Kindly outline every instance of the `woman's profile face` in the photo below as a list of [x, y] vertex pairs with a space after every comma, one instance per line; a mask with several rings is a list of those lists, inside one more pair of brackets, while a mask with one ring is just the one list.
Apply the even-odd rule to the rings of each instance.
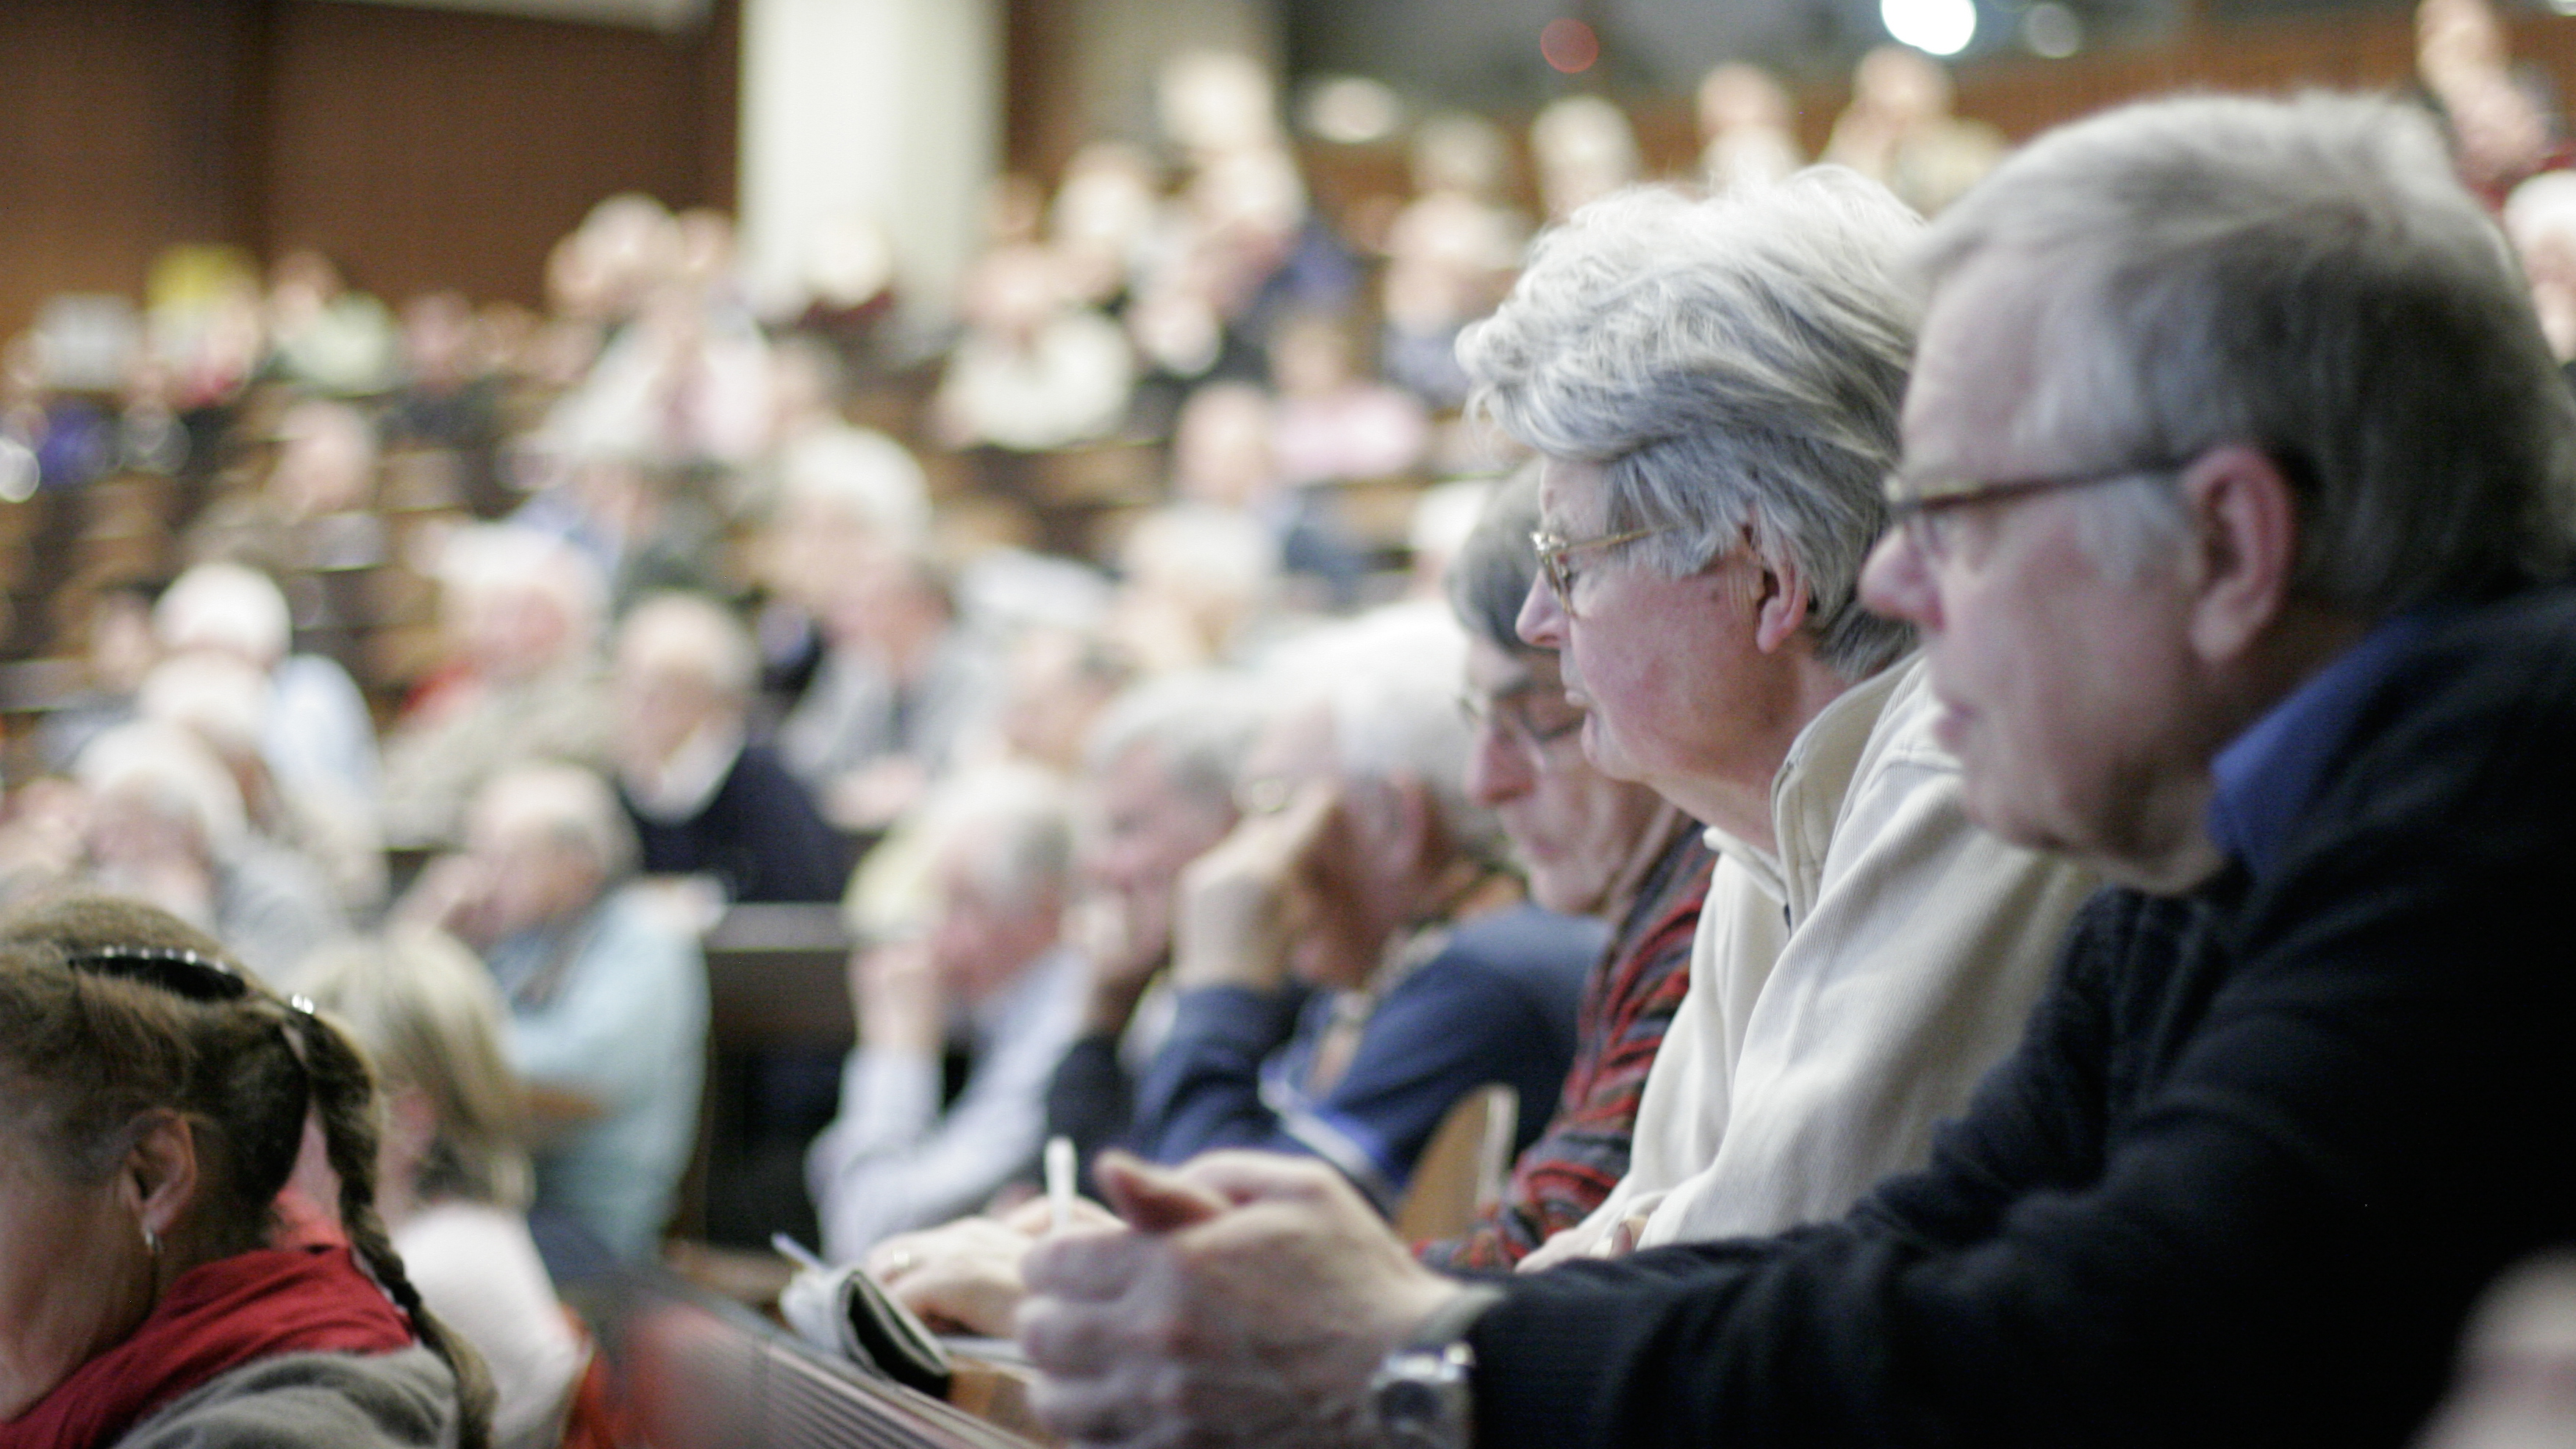
[[79, 1366], [123, 1340], [145, 1316], [152, 1302], [152, 1256], [143, 1244], [138, 1194], [125, 1173], [113, 1173], [99, 1183], [80, 1183], [57, 1174], [51, 1155], [29, 1140], [22, 1126], [25, 1106], [0, 1085], [0, 1425], [17, 1418], [43, 1399]]

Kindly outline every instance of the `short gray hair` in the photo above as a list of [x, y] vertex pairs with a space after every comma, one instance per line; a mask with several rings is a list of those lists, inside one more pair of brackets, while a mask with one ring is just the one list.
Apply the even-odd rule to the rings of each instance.
[[1249, 680], [1218, 670], [1190, 670], [1162, 676], [1132, 687], [1111, 702], [1090, 732], [1085, 751], [1087, 768], [1098, 775], [1136, 748], [1151, 748], [1159, 771], [1170, 790], [1211, 811], [1232, 813], [1241, 766], [1260, 721]]
[[195, 565], [179, 576], [157, 601], [153, 613], [153, 632], [165, 651], [182, 652], [205, 648], [224, 649], [269, 669], [287, 654], [292, 634], [288, 603], [274, 581], [263, 572], [241, 564], [217, 561]]
[[932, 855], [945, 858], [961, 852], [976, 887], [987, 899], [1023, 908], [1038, 903], [1045, 894], [1062, 892], [1069, 884], [1074, 864], [1072, 821], [1068, 798], [1062, 784], [1049, 773], [1026, 764], [1006, 763], [957, 775], [942, 785], [924, 809], [924, 832]]
[[516, 766], [490, 779], [475, 796], [477, 818], [533, 826], [554, 841], [581, 851], [597, 865], [605, 882], [614, 883], [635, 869], [640, 853], [633, 827], [610, 785], [596, 772], [582, 765], [547, 761]]
[[1540, 527], [1538, 464], [1526, 465], [1491, 490], [1468, 535], [1452, 561], [1444, 584], [1451, 607], [1462, 626], [1507, 654], [1524, 655], [1540, 652], [1517, 636], [1517, 619], [1535, 580], [1538, 566], [1530, 535]]
[[1500, 311], [1460, 337], [1458, 358], [1478, 386], [1474, 402], [1516, 438], [1547, 455], [1602, 465], [1610, 530], [1669, 529], [1635, 545], [1672, 577], [1692, 575], [1746, 538], [1762, 558], [1796, 565], [1811, 583], [1811, 621], [1820, 659], [1849, 679], [1873, 673], [1912, 646], [1911, 627], [1867, 614], [1856, 598], [1860, 570], [1886, 521], [1882, 482], [1899, 457], [1899, 418], [1917, 312], [1899, 265], [1922, 223], [1884, 188], [1842, 168], [1817, 167], [1778, 183], [1699, 202], [1663, 189], [1631, 189], [1590, 205], [1537, 241], [1527, 269]]
[[[2300, 549], [2291, 584], [2305, 596], [2374, 619], [2435, 599], [2472, 599], [2563, 574], [2576, 536], [2576, 407], [2539, 331], [2523, 284], [2493, 223], [2457, 180], [2441, 140], [2423, 116], [2389, 101], [2313, 94], [2285, 102], [2202, 96], [2134, 105], [2043, 136], [1941, 217], [1919, 258], [1933, 288], [1989, 255], [2034, 278], [2035, 330], [2049, 365], [2011, 425], [2016, 444], [2099, 466], [2180, 464], [2228, 442], [2262, 448], [2299, 490]], [[2180, 496], [2164, 486], [2121, 488], [2088, 506], [2129, 511], [2125, 531], [2179, 535]]]
[[1264, 669], [1264, 689], [1283, 714], [1311, 706], [1323, 709], [1331, 720], [1337, 766], [1350, 778], [1375, 781], [1416, 780], [1430, 793], [1449, 839], [1462, 853], [1481, 861], [1501, 860], [1504, 844], [1493, 813], [1468, 799], [1463, 776], [1473, 740], [1458, 700], [1466, 661], [1466, 635], [1437, 602], [1421, 601], [1390, 605], [1326, 627], [1284, 645]]
[[727, 699], [748, 700], [758, 684], [759, 656], [749, 632], [729, 608], [705, 595], [678, 589], [654, 593], [632, 607], [618, 628], [616, 655], [620, 666], [633, 662], [644, 667], [670, 669], [686, 675]]

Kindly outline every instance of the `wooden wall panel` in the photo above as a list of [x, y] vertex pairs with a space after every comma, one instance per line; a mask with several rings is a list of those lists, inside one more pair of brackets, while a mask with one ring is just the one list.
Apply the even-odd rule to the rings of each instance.
[[433, 287], [458, 286], [479, 299], [539, 300], [544, 252], [595, 200], [622, 188], [646, 189], [675, 205], [733, 204], [739, 0], [717, 0], [706, 26], [676, 38], [632, 29], [315, 0], [8, 0], [0, 5], [0, 337], [25, 327], [44, 297], [66, 289], [140, 293], [151, 256], [173, 242], [229, 241], [265, 259], [284, 246], [317, 245], [392, 302]]
[[251, 118], [243, 83], [252, 73], [264, 12], [240, 0], [13, 0], [0, 6], [0, 335], [15, 334], [47, 295], [68, 290], [138, 293], [150, 256], [177, 240], [243, 240], [250, 229]]
[[356, 283], [393, 301], [436, 287], [455, 286], [475, 297], [539, 301], [545, 252], [600, 197], [637, 189], [679, 206], [731, 206], [731, 85], [722, 86], [725, 111], [716, 116], [711, 50], [730, 52], [731, 16], [715, 15], [706, 31], [676, 39], [642, 31], [324, 0], [291, 0], [277, 18], [267, 116], [265, 240], [271, 250], [311, 245], [344, 262]]

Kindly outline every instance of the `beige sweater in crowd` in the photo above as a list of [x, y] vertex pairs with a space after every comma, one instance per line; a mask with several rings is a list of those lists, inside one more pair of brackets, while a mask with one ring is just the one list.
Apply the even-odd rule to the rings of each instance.
[[1958, 766], [1931, 738], [1936, 709], [1919, 656], [1848, 690], [1803, 730], [1773, 784], [1776, 855], [1711, 829], [1720, 857], [1694, 943], [1690, 987], [1644, 1087], [1630, 1172], [1600, 1208], [1547, 1255], [1589, 1250], [1628, 1217], [1647, 1216], [1641, 1246], [1764, 1233], [1839, 1215], [1881, 1177], [1922, 1164], [1936, 1123], [1960, 1111], [1978, 1078], [2017, 1041], [2076, 908], [2098, 882], [2086, 871], [2005, 844], [1970, 824], [1961, 812]]

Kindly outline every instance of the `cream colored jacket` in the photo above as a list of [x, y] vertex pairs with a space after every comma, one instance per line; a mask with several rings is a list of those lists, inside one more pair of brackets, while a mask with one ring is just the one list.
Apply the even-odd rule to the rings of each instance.
[[1621, 1220], [1648, 1214], [1640, 1246], [1771, 1232], [1841, 1214], [1879, 1178], [1924, 1162], [1935, 1123], [1961, 1110], [1978, 1077], [2018, 1039], [2077, 905], [2097, 882], [2088, 872], [2003, 843], [1970, 824], [1961, 811], [1958, 766], [1931, 738], [1935, 706], [1919, 656], [1849, 689], [1798, 736], [1772, 787], [1776, 856], [1713, 829], [1707, 835], [1720, 856], [1692, 950], [1690, 989], [1659, 1051], [1642, 1094], [1630, 1171], [1601, 1207], [1546, 1253], [1600, 1252]]

